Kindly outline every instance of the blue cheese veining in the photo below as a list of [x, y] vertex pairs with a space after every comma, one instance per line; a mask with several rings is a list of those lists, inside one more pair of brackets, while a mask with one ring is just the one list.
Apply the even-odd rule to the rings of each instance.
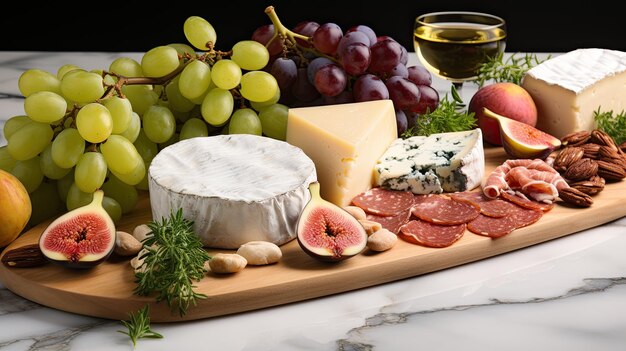
[[428, 194], [471, 190], [481, 183], [484, 173], [484, 154], [482, 140], [482, 134], [479, 128], [469, 131], [433, 134], [429, 136], [416, 136], [404, 139], [398, 139], [392, 143], [385, 153], [381, 157], [375, 168], [377, 184], [384, 188], [398, 190], [408, 190], [416, 194]]

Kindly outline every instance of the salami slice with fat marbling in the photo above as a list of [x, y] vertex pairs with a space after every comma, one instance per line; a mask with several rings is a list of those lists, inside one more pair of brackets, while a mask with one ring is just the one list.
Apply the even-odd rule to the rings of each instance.
[[503, 191], [500, 193], [500, 197], [515, 204], [528, 209], [538, 210], [546, 212], [550, 210], [554, 207], [554, 203], [546, 203], [540, 202], [530, 199], [519, 196], [514, 193], [507, 191]]
[[515, 205], [508, 201], [496, 198], [494, 199], [489, 198], [481, 191], [479, 192], [461, 192], [449, 194], [450, 198], [455, 201], [463, 202], [478, 207], [481, 214], [491, 217], [505, 217], [512, 209], [511, 207]]
[[375, 187], [360, 194], [353, 198], [352, 204], [361, 208], [368, 213], [383, 216], [392, 216], [410, 209], [414, 202], [414, 194], [409, 191], [388, 190], [380, 187]]
[[455, 225], [442, 225], [420, 220], [410, 220], [409, 222], [402, 226], [398, 235], [399, 237], [408, 242], [428, 247], [439, 248], [450, 246], [461, 238], [466, 230], [466, 223]]
[[481, 211], [475, 206], [453, 200], [448, 197], [440, 195], [431, 195], [415, 204], [411, 210], [412, 214], [422, 220], [437, 224], [446, 225], [455, 225], [467, 223], [477, 217]]
[[410, 210], [408, 209], [400, 213], [392, 216], [382, 216], [369, 213], [366, 215], [367, 219], [381, 224], [382, 228], [384, 228], [398, 235], [401, 226], [405, 224], [409, 221], [411, 214]]
[[499, 218], [486, 216], [482, 214], [467, 224], [467, 229], [473, 233], [494, 238], [498, 238], [510, 233], [516, 229], [524, 227], [534, 223], [542, 217], [544, 211], [525, 208], [515, 205], [512, 211], [507, 215]]

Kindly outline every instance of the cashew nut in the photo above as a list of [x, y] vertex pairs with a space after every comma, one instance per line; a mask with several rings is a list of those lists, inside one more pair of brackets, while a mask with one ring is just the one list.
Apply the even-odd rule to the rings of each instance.
[[371, 220], [365, 219], [361, 219], [363, 220], [358, 220], [361, 224], [365, 230], [368, 236], [381, 229], [382, 229], [382, 225], [379, 223]]
[[359, 220], [364, 220], [366, 219], [366, 215], [365, 211], [361, 208], [356, 206], [349, 205], [342, 208], [345, 210], [356, 219]]
[[385, 251], [391, 249], [395, 245], [398, 240], [397, 235], [392, 232], [388, 230], [383, 228], [373, 233], [368, 237], [367, 244], [368, 248], [374, 251], [380, 252]]
[[150, 235], [151, 231], [147, 224], [142, 224], [135, 227], [132, 234], [139, 242], [143, 242], [144, 239]]
[[236, 253], [246, 258], [249, 265], [264, 265], [276, 263], [282, 256], [282, 252], [279, 247], [279, 246], [273, 243], [265, 241], [250, 241], [240, 246]]
[[247, 260], [242, 256], [238, 254], [222, 253], [216, 253], [209, 261], [209, 266], [212, 272], [217, 274], [234, 273], [238, 272], [244, 269], [247, 264]]

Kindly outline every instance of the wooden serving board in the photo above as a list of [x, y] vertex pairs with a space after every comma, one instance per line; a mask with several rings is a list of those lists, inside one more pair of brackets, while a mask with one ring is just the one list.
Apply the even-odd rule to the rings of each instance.
[[[26, 299], [57, 309], [80, 314], [117, 320], [128, 319], [128, 313], [136, 311], [149, 303], [152, 322], [172, 322], [200, 319], [270, 307], [339, 293], [408, 278], [482, 259], [557, 238], [611, 221], [626, 215], [626, 209], [623, 205], [626, 193], [626, 181], [607, 184], [606, 189], [594, 197], [594, 204], [587, 209], [558, 204], [534, 224], [497, 239], [479, 236], [467, 231], [459, 241], [447, 248], [426, 248], [400, 240], [392, 250], [379, 253], [366, 252], [338, 263], [322, 263], [304, 253], [295, 239], [281, 247], [284, 256], [278, 263], [266, 266], [249, 266], [239, 273], [228, 275], [209, 274], [196, 284], [196, 291], [207, 295], [206, 299], [198, 300], [197, 306], [191, 306], [184, 317], [172, 313], [165, 302], [156, 303], [154, 298], [134, 295], [134, 273], [128, 259], [112, 256], [107, 262], [88, 270], [73, 270], [50, 264], [35, 268], [10, 268], [0, 264], [0, 279], [7, 288]], [[124, 216], [117, 229], [131, 232], [135, 226], [152, 220], [148, 196], [143, 194], [136, 210]], [[28, 244], [36, 243], [40, 234], [50, 221], [33, 228], [13, 242], [5, 251]], [[503, 148], [486, 148], [486, 175], [506, 159]], [[229, 250], [209, 250], [210, 254]]]

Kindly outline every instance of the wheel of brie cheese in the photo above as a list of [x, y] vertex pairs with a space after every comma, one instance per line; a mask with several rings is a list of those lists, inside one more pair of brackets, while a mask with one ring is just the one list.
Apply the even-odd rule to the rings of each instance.
[[152, 161], [148, 171], [149, 192], [153, 220], [160, 221], [181, 209], [184, 217], [194, 222], [194, 230], [206, 247], [228, 249], [236, 249], [244, 243], [255, 240], [263, 240], [279, 245], [289, 242], [296, 237], [297, 222], [304, 207], [310, 199], [309, 184], [317, 180], [314, 162], [300, 149], [286, 142], [260, 136], [243, 134], [191, 138], [180, 141], [161, 150]]

